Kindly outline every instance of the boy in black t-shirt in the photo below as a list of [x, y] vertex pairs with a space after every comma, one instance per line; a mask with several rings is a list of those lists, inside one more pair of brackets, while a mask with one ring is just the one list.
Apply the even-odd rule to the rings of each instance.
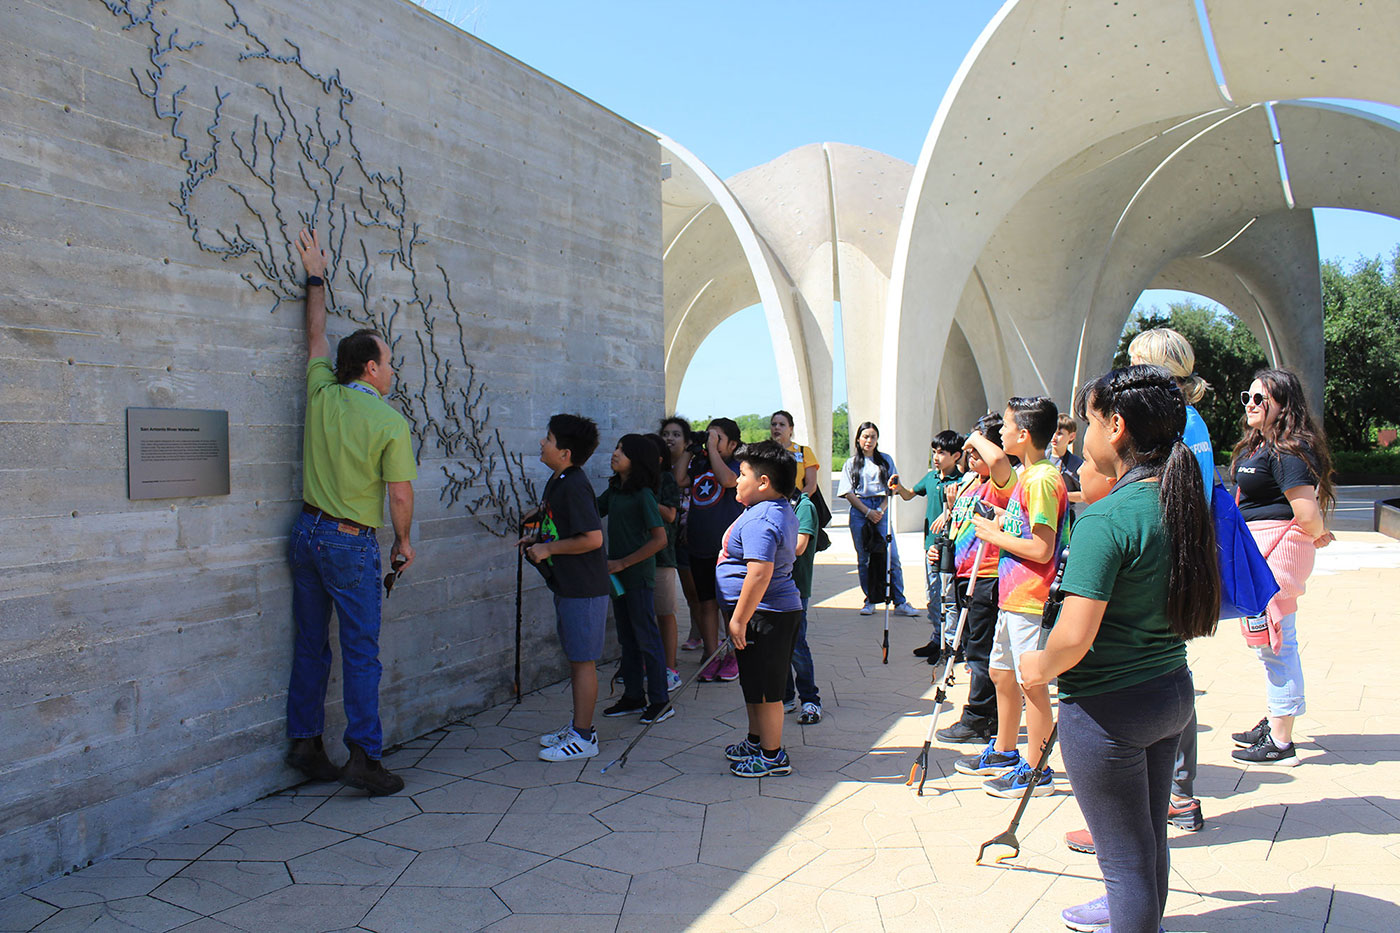
[[573, 700], [573, 719], [556, 731], [541, 736], [539, 757], [550, 762], [596, 757], [599, 743], [592, 722], [598, 691], [596, 664], [603, 651], [609, 585], [601, 522], [592, 486], [581, 468], [598, 446], [598, 428], [592, 420], [577, 415], [557, 414], [550, 418], [546, 437], [540, 441], [540, 460], [553, 471], [538, 508], [525, 519], [539, 521], [539, 533], [519, 541], [531, 563], [540, 568], [553, 592], [558, 636], [570, 663]]

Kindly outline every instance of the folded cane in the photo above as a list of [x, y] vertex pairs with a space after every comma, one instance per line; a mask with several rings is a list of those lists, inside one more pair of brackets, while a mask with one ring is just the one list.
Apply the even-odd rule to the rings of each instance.
[[620, 756], [601, 768], [600, 774], [604, 774], [615, 764], [619, 764], [625, 768], [628, 756], [635, 746], [664, 715], [667, 710], [671, 709], [675, 697], [686, 690], [710, 664], [714, 662], [731, 644], [731, 638], [726, 636], [721, 642], [716, 651], [703, 661], [694, 674], [676, 690], [669, 693], [668, 701], [653, 720], [645, 725], [626, 747]]
[[960, 611], [952, 646], [948, 651], [941, 678], [934, 679], [938, 684], [929, 728], [921, 750], [912, 765], [906, 786], [912, 786], [918, 776], [917, 796], [923, 796], [924, 784], [927, 777], [930, 747], [933, 740], [942, 706], [947, 697], [947, 688], [954, 686], [956, 675], [955, 670], [956, 648], [961, 643], [974, 593], [977, 578], [976, 570], [980, 567], [987, 545], [983, 540], [978, 546], [972, 566], [974, 571], [969, 577], [964, 603]]
[[889, 640], [891, 607], [893, 599], [893, 569], [894, 565], [893, 542], [893, 524], [892, 506], [894, 498], [894, 491], [887, 488], [886, 494], [887, 500], [886, 513], [883, 517], [887, 524], [887, 529], [885, 537], [886, 545], [886, 580], [884, 622], [884, 628], [882, 646], [882, 663], [887, 665], [889, 661]]

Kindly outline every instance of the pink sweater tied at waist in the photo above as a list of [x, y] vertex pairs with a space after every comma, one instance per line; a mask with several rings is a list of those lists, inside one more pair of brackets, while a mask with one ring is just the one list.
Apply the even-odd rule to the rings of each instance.
[[1311, 537], [1305, 533], [1295, 520], [1248, 521], [1247, 526], [1281, 589], [1266, 607], [1270, 646], [1276, 653], [1282, 648], [1281, 619], [1296, 612], [1298, 599], [1305, 591], [1306, 582], [1314, 567], [1317, 550]]

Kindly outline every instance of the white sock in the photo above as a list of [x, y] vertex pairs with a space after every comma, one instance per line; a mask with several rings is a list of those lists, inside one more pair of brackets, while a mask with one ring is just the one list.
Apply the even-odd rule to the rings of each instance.
[[1281, 751], [1289, 748], [1292, 744], [1291, 742], [1285, 743], [1281, 743], [1276, 737], [1271, 734], [1270, 739], [1277, 749]]

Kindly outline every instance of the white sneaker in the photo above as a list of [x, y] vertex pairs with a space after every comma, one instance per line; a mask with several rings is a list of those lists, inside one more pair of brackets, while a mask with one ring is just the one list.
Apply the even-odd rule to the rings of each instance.
[[867, 602], [865, 603], [860, 611], [860, 615], [865, 616], [873, 615], [874, 609], [873, 605]]
[[558, 745], [564, 741], [573, 731], [572, 719], [558, 729], [552, 732], [544, 734], [539, 736], [539, 742], [542, 747], [553, 747]]
[[668, 668], [666, 677], [667, 683], [668, 694], [673, 694], [681, 688], [683, 683], [682, 678], [676, 670]]
[[595, 757], [600, 752], [595, 730], [593, 738], [584, 738], [570, 725], [569, 734], [557, 745], [541, 748], [538, 757], [546, 761], [565, 761]]
[[822, 717], [822, 709], [819, 703], [806, 702], [802, 704], [802, 713], [798, 720], [799, 725], [813, 725], [819, 723]]
[[898, 606], [895, 610], [896, 615], [908, 617], [918, 617], [924, 614], [906, 601]]
[[796, 697], [793, 698], [784, 702], [784, 709], [786, 713], [793, 713], [799, 708], [799, 699]]

